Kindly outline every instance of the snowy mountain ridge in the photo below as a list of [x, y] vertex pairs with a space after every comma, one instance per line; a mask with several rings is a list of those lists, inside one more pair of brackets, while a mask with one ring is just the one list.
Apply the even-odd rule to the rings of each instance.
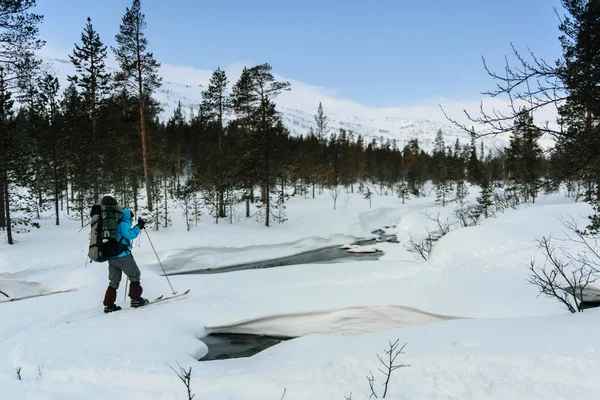
[[[291, 81], [291, 91], [282, 93], [276, 100], [278, 110], [281, 114], [284, 124], [294, 136], [306, 135], [311, 128], [316, 130], [315, 115], [320, 101], [322, 102], [328, 121], [329, 134], [337, 132], [342, 128], [356, 136], [361, 135], [366, 144], [375, 138], [378, 142], [394, 139], [398, 147], [403, 148], [411, 139], [418, 138], [420, 147], [428, 152], [432, 151], [437, 131], [442, 130], [446, 146], [453, 146], [457, 138], [462, 145], [470, 143], [470, 134], [449, 123], [420, 118], [410, 119], [398, 116], [396, 109], [372, 109], [347, 101], [335, 99], [327, 95], [320, 95], [301, 82]], [[180, 102], [186, 119], [199, 112], [198, 107], [202, 101], [202, 91], [206, 89], [211, 75], [207, 72], [179, 67], [174, 72], [162, 66], [161, 73], [164, 81], [155, 96], [163, 108], [160, 119], [165, 121], [169, 119]], [[54, 57], [43, 57], [60, 80], [62, 88], [66, 86], [67, 76], [75, 74], [75, 70], [70, 61]], [[486, 150], [501, 150], [509, 144], [508, 137], [490, 137], [478, 139], [483, 142]], [[238, 79], [240, 71], [228, 72], [230, 85]], [[107, 67], [108, 71], [113, 72], [113, 68]]]

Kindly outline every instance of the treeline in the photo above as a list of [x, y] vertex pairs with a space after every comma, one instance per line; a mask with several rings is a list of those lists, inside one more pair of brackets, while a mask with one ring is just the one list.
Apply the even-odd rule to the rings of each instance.
[[[324, 190], [330, 193], [337, 209], [339, 193], [360, 191], [368, 198], [374, 193], [398, 195], [404, 202], [410, 197], [425, 195], [425, 183], [432, 180], [439, 204], [465, 200], [468, 182], [482, 187], [482, 204], [489, 200], [491, 186], [501, 186], [521, 201], [534, 201], [543, 185], [553, 191], [562, 180], [553, 180], [565, 161], [559, 151], [546, 158], [537, 143], [543, 131], [534, 125], [531, 111], [524, 110], [515, 115], [510, 148], [486, 152], [473, 130], [470, 143], [445, 142], [443, 132], [439, 131], [431, 154], [423, 150], [417, 138], [402, 147], [395, 141], [381, 138], [368, 140], [347, 130], [334, 131], [329, 128], [326, 112], [319, 103], [315, 116], [315, 127], [307, 135], [296, 137], [290, 135], [276, 109], [277, 95], [292, 88], [289, 83], [276, 80], [268, 63], [245, 68], [237, 82], [230, 82], [224, 71], [216, 69], [199, 105], [185, 113], [180, 104], [166, 122], [158, 119], [163, 111], [153, 95], [162, 83], [157, 71], [160, 65], [153, 57], [143, 33], [147, 25], [138, 0], [127, 9], [116, 37], [117, 46], [112, 48], [121, 69], [109, 75], [104, 64], [108, 52], [89, 18], [70, 58], [77, 72], [64, 86], [33, 57], [33, 51], [43, 45], [36, 37], [41, 16], [29, 13], [35, 1], [21, 0], [4, 5], [0, 17], [28, 22], [20, 25], [2, 24], [21, 53], [15, 52], [17, 62], [0, 67], [0, 109], [1, 113], [0, 168], [1, 184], [0, 228], [7, 229], [9, 244], [12, 240], [12, 228], [39, 217], [43, 210], [54, 208], [55, 222], [59, 225], [62, 212], [85, 223], [89, 209], [105, 193], [111, 193], [138, 214], [151, 217], [156, 228], [170, 225], [170, 204], [176, 202], [184, 212], [188, 228], [197, 221], [201, 211], [207, 209], [216, 222], [233, 218], [233, 208], [244, 203], [246, 216], [259, 216], [266, 225], [286, 221], [285, 204], [291, 195], [311, 197]], [[583, 176], [575, 181], [588, 183], [592, 178]]]

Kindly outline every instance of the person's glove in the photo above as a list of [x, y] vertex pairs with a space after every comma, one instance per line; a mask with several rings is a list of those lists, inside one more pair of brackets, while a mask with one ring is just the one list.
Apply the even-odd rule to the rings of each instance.
[[137, 225], [140, 229], [144, 229], [145, 225], [145, 221], [141, 218], [138, 218]]

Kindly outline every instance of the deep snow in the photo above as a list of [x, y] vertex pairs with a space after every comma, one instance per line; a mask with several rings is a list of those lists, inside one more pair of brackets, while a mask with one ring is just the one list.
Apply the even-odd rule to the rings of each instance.
[[[392, 196], [375, 196], [372, 209], [360, 195], [351, 195], [346, 208], [333, 211], [332, 199], [325, 194], [316, 199], [293, 198], [288, 206], [289, 222], [266, 229], [253, 220], [217, 225], [206, 218], [189, 233], [181, 225], [149, 234], [166, 267], [179, 270], [198, 265], [216, 267], [236, 262], [270, 258], [371, 236], [371, 230], [393, 225], [386, 232], [397, 234], [401, 243], [378, 243], [384, 254], [378, 261], [302, 265], [210, 275], [181, 275], [169, 277], [177, 291], [192, 288], [190, 295], [135, 311], [123, 302], [124, 279], [117, 299], [127, 309], [104, 316], [101, 302], [107, 282], [106, 264], [86, 264], [88, 229], [79, 232], [78, 222], [65, 220], [59, 228], [44, 220], [42, 229], [18, 237], [16, 246], [0, 246], [0, 289], [14, 297], [70, 289], [75, 291], [0, 304], [0, 383], [2, 399], [105, 399], [117, 396], [145, 399], [186, 399], [185, 388], [167, 364], [193, 368], [192, 390], [199, 399], [280, 399], [285, 388], [285, 399], [328, 399], [351, 395], [353, 399], [367, 399], [370, 393], [366, 376], [371, 370], [381, 386], [376, 353], [381, 355], [389, 340], [408, 344], [400, 361], [411, 366], [394, 372], [387, 398], [468, 399], [588, 399], [600, 396], [600, 383], [596, 378], [600, 357], [597, 339], [600, 311], [592, 310], [576, 315], [568, 314], [556, 301], [538, 296], [536, 288], [527, 283], [527, 262], [537, 254], [535, 239], [563, 230], [558, 216], [572, 216], [583, 221], [592, 208], [558, 194], [542, 198], [535, 204], [504, 212], [476, 227], [455, 229], [439, 241], [427, 263], [406, 250], [407, 235], [421, 236], [430, 222], [423, 214], [451, 216], [456, 204], [443, 208], [433, 205], [433, 197], [409, 200], [405, 205]], [[207, 350], [201, 339], [208, 331], [232, 331], [306, 336], [279, 344], [250, 358], [198, 363]], [[170, 292], [146, 236], [135, 243], [134, 253], [142, 270], [142, 284], [148, 298]], [[195, 257], [182, 264], [180, 255], [194, 249]], [[14, 367], [22, 367], [23, 381], [17, 380]]]

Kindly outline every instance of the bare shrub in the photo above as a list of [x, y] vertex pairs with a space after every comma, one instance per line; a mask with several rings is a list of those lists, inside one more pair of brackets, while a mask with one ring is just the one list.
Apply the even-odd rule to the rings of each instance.
[[192, 369], [190, 366], [189, 370], [186, 370], [178, 364], [179, 371], [176, 370], [168, 364], [167, 364], [177, 375], [186, 387], [187, 392], [188, 396], [188, 400], [192, 400], [194, 397], [196, 395], [191, 393], [191, 380], [192, 378], [191, 373]]
[[[385, 350], [384, 358], [378, 354], [377, 357], [382, 365], [382, 368], [377, 368], [385, 376], [384, 391], [382, 398], [386, 398], [387, 392], [388, 392], [390, 379], [393, 372], [398, 369], [410, 366], [411, 365], [400, 364], [396, 364], [396, 360], [399, 355], [403, 353], [406, 343], [398, 350], [399, 343], [399, 339], [393, 343], [389, 341], [389, 349]], [[368, 374], [367, 377], [371, 391], [370, 399], [372, 397], [379, 398], [375, 390], [375, 379], [371, 371], [369, 376]]]
[[493, 203], [495, 207], [495, 211], [503, 212], [507, 209], [517, 209], [521, 202], [517, 191], [512, 189], [507, 189], [501, 192], [494, 190], [493, 197]]
[[408, 241], [409, 245], [408, 251], [417, 255], [427, 261], [436, 242], [442, 237], [451, 231], [455, 225], [455, 223], [450, 223], [447, 217], [446, 221], [441, 221], [439, 213], [435, 218], [427, 213], [423, 214], [431, 221], [435, 222], [437, 226], [435, 229], [431, 230], [427, 229], [427, 234], [425, 237], [415, 238], [409, 235]]
[[455, 210], [455, 215], [457, 219], [460, 226], [463, 227], [475, 226], [479, 223], [481, 215], [476, 205], [468, 203], [463, 203], [460, 207]]
[[543, 266], [538, 266], [533, 258], [529, 264], [530, 274], [528, 282], [538, 287], [540, 293], [550, 298], [555, 298], [572, 313], [580, 312], [584, 310], [583, 304], [586, 287], [600, 278], [600, 244], [597, 237], [589, 235], [585, 232], [579, 230], [577, 224], [573, 219], [567, 220], [560, 219], [568, 231], [566, 241], [578, 245], [583, 248], [578, 253], [574, 254], [562, 247], [557, 247], [552, 237], [544, 237], [537, 242], [545, 257], [545, 262]]
[[408, 251], [412, 253], [416, 254], [422, 258], [427, 261], [430, 255], [433, 248], [433, 239], [430, 235], [420, 238], [414, 238], [410, 235], [408, 239], [409, 247]]

